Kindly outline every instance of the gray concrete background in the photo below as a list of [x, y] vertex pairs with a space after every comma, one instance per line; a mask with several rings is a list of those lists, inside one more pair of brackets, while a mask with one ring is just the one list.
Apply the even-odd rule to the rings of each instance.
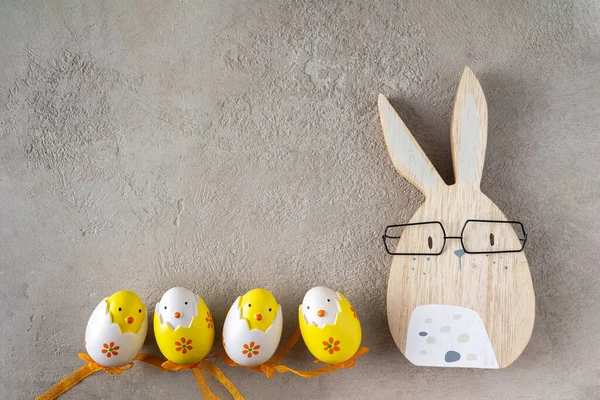
[[[223, 370], [247, 398], [567, 399], [600, 398], [600, 279], [598, 274], [600, 214], [600, 67], [600, 2], [568, 1], [407, 1], [223, 1], [215, 2], [2, 2], [0, 9], [0, 351], [1, 399], [25, 399], [38, 395], [79, 366], [85, 326], [93, 308], [105, 296], [126, 287], [139, 293], [150, 310], [168, 288], [183, 284], [203, 296], [213, 313], [220, 332], [226, 309], [237, 295], [259, 285], [272, 290], [284, 308], [284, 341], [296, 329], [296, 307], [307, 289], [321, 283], [344, 292], [358, 311], [364, 327], [364, 344], [372, 350], [352, 369], [310, 380], [282, 374], [271, 380], [245, 370], [227, 368]], [[510, 217], [524, 221], [529, 233], [528, 256], [537, 297], [537, 318], [532, 338], [522, 357], [508, 369], [497, 371], [416, 368], [395, 348], [386, 323], [385, 297], [390, 260], [379, 240], [385, 224], [406, 221], [423, 197], [394, 170], [386, 152], [376, 110], [377, 93], [386, 93], [447, 182], [453, 182], [448, 134], [452, 101], [463, 66], [470, 65], [481, 81], [489, 106], [489, 140], [482, 188]], [[197, 399], [200, 394], [190, 373], [164, 374], [141, 364], [120, 377], [96, 373], [63, 397], [67, 399]], [[300, 343], [284, 361], [298, 368], [313, 368], [308, 350]], [[159, 354], [151, 332], [143, 350]], [[228, 396], [216, 381], [209, 382], [218, 395]]]

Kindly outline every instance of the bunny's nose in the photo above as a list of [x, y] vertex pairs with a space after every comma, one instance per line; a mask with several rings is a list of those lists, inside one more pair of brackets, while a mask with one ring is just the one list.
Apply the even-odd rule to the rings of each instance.
[[258, 313], [254, 315], [254, 317], [257, 321], [261, 321], [263, 317], [262, 316], [260, 313]]
[[130, 316], [130, 317], [127, 318], [126, 321], [128, 324], [132, 324], [134, 322], [134, 318]]
[[318, 311], [317, 314], [320, 317], [324, 317], [326, 314], [325, 310], [322, 310], [322, 309]]
[[173, 317], [177, 319], [181, 317], [181, 313], [178, 312], [174, 312]]

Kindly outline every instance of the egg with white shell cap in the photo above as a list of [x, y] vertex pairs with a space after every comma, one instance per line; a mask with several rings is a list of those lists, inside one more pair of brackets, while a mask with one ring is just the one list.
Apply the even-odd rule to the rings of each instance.
[[187, 365], [195, 363], [203, 359], [211, 350], [214, 340], [214, 325], [211, 313], [203, 299], [188, 289], [181, 287], [174, 287], [165, 292], [155, 309], [154, 320], [154, 331], [157, 343], [162, 353], [168, 360], [180, 365]]

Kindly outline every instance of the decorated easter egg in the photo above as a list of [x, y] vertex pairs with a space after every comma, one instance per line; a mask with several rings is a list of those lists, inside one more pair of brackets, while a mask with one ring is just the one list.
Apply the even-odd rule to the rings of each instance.
[[111, 367], [121, 366], [133, 360], [142, 347], [146, 337], [148, 325], [146, 308], [139, 297], [131, 291], [119, 291], [101, 301], [92, 313], [87, 325], [85, 335], [85, 343], [86, 351], [93, 360], [102, 366]]
[[184, 287], [176, 287], [168, 290], [162, 297], [160, 301], [156, 306], [154, 316], [154, 331], [157, 343], [161, 352], [168, 360], [181, 365], [193, 364], [203, 359], [211, 350], [214, 340], [214, 325], [211, 313], [203, 299]]
[[314, 357], [325, 363], [332, 364], [337, 364], [347, 361], [356, 353], [360, 346], [362, 335], [361, 327], [356, 313], [346, 298], [340, 293], [325, 287], [314, 287], [306, 293], [298, 312], [300, 329], [305, 344]]
[[223, 329], [223, 345], [228, 356], [237, 363], [244, 366], [255, 366], [263, 363], [270, 359], [277, 349], [281, 338], [283, 319], [281, 307], [270, 292], [261, 288], [252, 290], [237, 298], [227, 313]]

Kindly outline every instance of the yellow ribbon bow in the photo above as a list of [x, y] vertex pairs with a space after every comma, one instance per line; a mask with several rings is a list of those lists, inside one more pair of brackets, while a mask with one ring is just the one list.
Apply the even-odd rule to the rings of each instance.
[[[315, 370], [309, 371], [301, 371], [295, 370], [284, 365], [278, 365], [276, 368], [278, 372], [282, 373], [286, 372], [290, 372], [302, 377], [307, 378], [311, 378], [325, 374], [335, 372], [342, 368], [350, 369], [355, 367], [357, 358], [367, 353], [369, 349], [365, 347], [360, 347], [357, 351], [351, 358], [344, 362], [336, 364], [327, 364], [323, 367]], [[314, 360], [315, 365], [321, 362], [318, 360]]]
[[235, 400], [244, 400], [244, 397], [240, 393], [235, 386], [222, 372], [218, 367], [211, 362], [206, 360], [201, 360], [195, 363], [187, 365], [181, 365], [167, 360], [160, 365], [164, 370], [173, 371], [180, 371], [191, 370], [196, 380], [197, 384], [205, 399], [213, 400], [217, 400], [219, 399], [210, 389], [202, 373], [202, 371], [209, 373], [212, 375], [228, 390]]
[[[108, 367], [100, 365], [85, 353], [79, 353], [78, 357], [84, 361], [86, 361], [86, 364], [63, 379], [45, 393], [36, 398], [36, 400], [53, 400], [70, 389], [78, 383], [93, 373], [101, 370], [110, 375], [119, 375], [126, 371], [134, 366], [134, 362], [132, 361], [117, 367]], [[144, 362], [156, 367], [156, 357], [149, 354], [139, 354], [133, 359], [135, 360]]]

